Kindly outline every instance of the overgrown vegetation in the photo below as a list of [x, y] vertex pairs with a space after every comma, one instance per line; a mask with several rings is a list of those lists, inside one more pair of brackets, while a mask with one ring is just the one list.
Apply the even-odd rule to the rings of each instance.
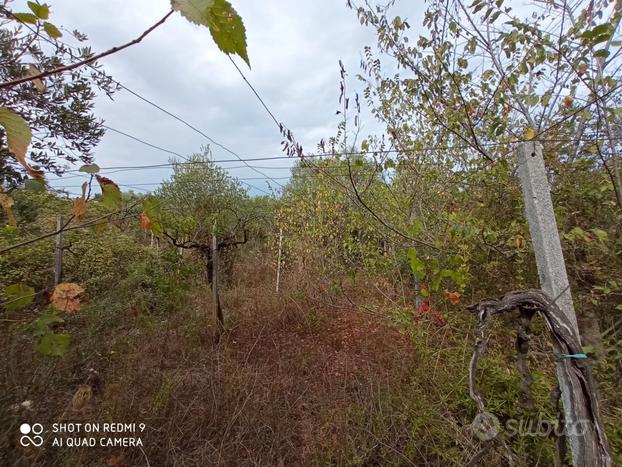
[[[533, 2], [527, 18], [500, 2], [428, 2], [422, 33], [414, 40], [408, 20], [392, 14], [391, 6], [351, 6], [362, 23], [377, 31], [378, 46], [366, 48], [359, 80], [364, 83], [364, 100], [387, 129], [387, 136], [358, 139], [360, 103], [342, 67], [340, 104], [343, 121], [335, 135], [319, 142], [320, 157], [301, 157], [281, 194], [255, 197], [216, 163], [208, 147], [173, 165], [173, 175], [151, 194], [123, 193], [105, 170], [92, 163], [89, 151], [101, 137], [101, 124], [91, 115], [92, 87], [112, 92], [114, 80], [79, 69], [72, 82], [51, 69], [63, 66], [68, 51], [60, 44], [50, 56], [28, 26], [44, 29], [50, 11], [31, 1], [29, 17], [7, 11], [0, 33], [0, 48], [8, 52], [0, 67], [3, 125], [0, 248], [1, 333], [0, 382], [0, 452], [6, 465], [466, 465], [479, 455], [483, 444], [471, 425], [478, 412], [467, 388], [476, 321], [465, 306], [513, 290], [538, 287], [538, 274], [513, 153], [519, 143], [535, 140], [542, 144], [568, 274], [586, 355], [595, 372], [613, 462], [622, 462], [622, 358], [621, 354], [622, 226], [619, 143], [619, 4], [602, 1], [572, 5]], [[559, 416], [550, 396], [557, 384], [556, 361], [545, 324], [536, 322], [529, 357], [533, 406], [525, 405], [514, 347], [516, 319], [495, 322], [485, 360], [480, 363], [479, 388], [504, 430], [506, 441], [485, 452], [481, 465], [554, 465], [557, 456], [554, 437], [532, 433]], [[28, 420], [48, 428], [59, 422], [144, 423], [141, 447], [24, 446], [20, 441], [20, 425]], [[248, 60], [243, 22], [227, 2], [171, 2], [188, 20], [208, 26], [221, 50]], [[54, 148], [61, 130], [82, 156], [82, 194], [73, 200], [47, 189], [42, 172], [57, 171], [59, 161], [72, 159]], [[36, 78], [12, 85], [26, 74], [24, 56], [36, 58], [37, 70], [54, 76], [40, 90]], [[22, 123], [31, 129], [52, 128], [39, 144], [29, 146]], [[285, 151], [298, 151], [295, 137], [283, 126]], [[73, 127], [56, 120], [61, 106], [69, 105]], [[511, 434], [507, 427], [518, 421], [528, 426]], [[383, 72], [397, 64], [401, 74]], [[61, 257], [62, 281], [55, 282]], [[79, 60], [94, 56], [86, 48]], [[31, 115], [45, 110], [43, 121]]]

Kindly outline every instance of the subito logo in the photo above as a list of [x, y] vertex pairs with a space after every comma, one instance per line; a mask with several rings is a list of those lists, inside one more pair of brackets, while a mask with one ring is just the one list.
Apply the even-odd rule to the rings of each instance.
[[43, 434], [43, 426], [38, 423], [31, 425], [27, 423], [23, 423], [20, 427], [20, 431], [22, 435], [20, 439], [20, 444], [25, 447], [30, 446], [40, 447], [43, 443], [43, 437], [39, 435]]
[[487, 441], [493, 439], [499, 434], [501, 427], [498, 418], [494, 415], [488, 412], [481, 412], [476, 416], [471, 425], [472, 430], [478, 438], [483, 441]]

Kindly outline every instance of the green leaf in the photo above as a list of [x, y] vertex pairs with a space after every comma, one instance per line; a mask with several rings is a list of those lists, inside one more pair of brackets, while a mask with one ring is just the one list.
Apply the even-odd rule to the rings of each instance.
[[566, 234], [564, 234], [564, 237], [568, 240], [572, 241], [579, 240], [588, 241], [589, 237], [588, 236], [584, 230], [577, 226], [572, 229], [571, 230], [571, 231]]
[[28, 6], [35, 15], [40, 19], [46, 20], [49, 16], [49, 6], [46, 4], [41, 4], [30, 1], [28, 1], [27, 4]]
[[143, 210], [151, 219], [158, 217], [161, 213], [161, 202], [157, 200], [157, 199], [153, 197], [148, 197], [143, 202]]
[[16, 311], [28, 305], [33, 301], [35, 294], [34, 288], [24, 284], [12, 284], [4, 288], [4, 294], [7, 300], [4, 306], [7, 311]]
[[34, 24], [33, 25], [37, 23], [37, 17], [34, 15], [30, 13], [13, 13], [13, 16], [19, 20], [21, 22], [25, 23]]
[[209, 12], [216, 0], [171, 0], [172, 9], [180, 12], [189, 21], [199, 25], [208, 26], [208, 20]]
[[227, 54], [237, 54], [250, 66], [247, 50], [245, 27], [241, 18], [228, 1], [224, 0], [171, 0], [172, 8], [178, 11], [191, 22], [208, 27], [214, 41], [221, 51]]
[[69, 334], [65, 333], [48, 333], [43, 336], [37, 346], [37, 351], [46, 356], [61, 356], [65, 354], [69, 348], [71, 338]]
[[413, 221], [410, 231], [410, 232], [412, 236], [416, 236], [420, 234], [423, 231], [424, 227], [423, 221], [419, 218], [418, 218]]
[[143, 201], [143, 210], [144, 214], [148, 217], [151, 223], [151, 227], [150, 229], [154, 234], [158, 235], [163, 232], [163, 228], [160, 220], [162, 216], [161, 209], [161, 201], [159, 201], [155, 198], [151, 197], [147, 198]]
[[420, 280], [425, 278], [425, 265], [424, 261], [420, 259], [417, 255], [416, 251], [413, 247], [408, 250], [408, 257], [410, 262], [410, 266], [413, 273]]
[[594, 56], [597, 57], [606, 58], [610, 55], [610, 51], [606, 49], [601, 49], [594, 52]]
[[47, 22], [45, 22], [43, 26], [45, 31], [51, 38], [56, 39], [62, 37], [62, 33], [61, 32], [56, 26], [51, 23]]
[[611, 32], [612, 28], [611, 24], [607, 23], [605, 23], [597, 26], [592, 29], [589, 33], [591, 35], [595, 36]]
[[87, 173], [92, 174], [98, 173], [100, 171], [100, 167], [96, 164], [88, 164], [80, 167], [79, 171]]
[[41, 315], [30, 324], [30, 326], [33, 336], [37, 337], [41, 337], [51, 332], [49, 328], [52, 324], [60, 323], [64, 323], [64, 320], [53, 312], [49, 311]]
[[44, 181], [40, 179], [27, 179], [24, 183], [24, 188], [29, 191], [38, 192], [46, 191], [45, 190], [46, 188], [45, 181]]
[[29, 126], [25, 119], [15, 112], [8, 108], [4, 107], [0, 107], [0, 124], [5, 128], [8, 141], [8, 148], [22, 165], [26, 164], [25, 155], [32, 138], [32, 134]]
[[601, 229], [595, 228], [590, 230], [600, 242], [605, 242], [608, 240], [608, 236], [607, 232]]
[[500, 16], [501, 12], [499, 9], [498, 11], [496, 11], [490, 16], [489, 23], [491, 24], [495, 22], [498, 18]]
[[476, 13], [485, 7], [486, 5], [483, 1], [482, 3], [478, 3], [473, 10], [474, 15]]
[[96, 179], [100, 185], [102, 192], [102, 204], [106, 207], [110, 209], [116, 209], [121, 205], [122, 201], [122, 195], [120, 190], [118, 186], [111, 180], [105, 177], [100, 176], [96, 174]]

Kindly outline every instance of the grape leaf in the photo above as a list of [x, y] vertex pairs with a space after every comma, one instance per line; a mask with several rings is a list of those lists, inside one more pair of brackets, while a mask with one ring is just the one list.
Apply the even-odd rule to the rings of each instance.
[[80, 299], [79, 297], [85, 290], [77, 284], [73, 283], [62, 283], [57, 285], [52, 295], [51, 300], [52, 305], [58, 310], [66, 312], [74, 312], [80, 310]]
[[71, 338], [69, 334], [65, 333], [46, 333], [41, 339], [36, 348], [39, 353], [48, 356], [62, 356], [68, 351]]
[[105, 207], [112, 209], [116, 209], [121, 205], [122, 201], [122, 195], [118, 185], [111, 180], [107, 178], [102, 176], [96, 175], [96, 179], [100, 185], [102, 192], [102, 202]]
[[4, 306], [7, 311], [16, 311], [28, 305], [33, 301], [35, 294], [34, 288], [24, 284], [12, 284], [4, 288], [4, 294], [7, 299], [7, 301]]
[[74, 199], [73, 204], [73, 214], [77, 220], [80, 220], [82, 216], [86, 213], [87, 209], [87, 205], [86, 192], [88, 186], [88, 182], [84, 182], [82, 185], [82, 193], [81, 197]]
[[247, 50], [246, 33], [242, 19], [229, 2], [225, 0], [171, 0], [172, 8], [180, 12], [185, 18], [194, 23], [208, 27], [214, 41], [221, 51], [227, 54], [237, 54], [250, 66]]
[[161, 215], [160, 202], [153, 198], [148, 198], [143, 201], [143, 212], [141, 215], [140, 220], [141, 224], [145, 229], [150, 230], [157, 235], [162, 233], [163, 229], [159, 219], [161, 219]]
[[140, 223], [142, 227], [146, 230], [151, 230], [153, 226], [151, 219], [144, 213], [146, 212], [142, 212], [140, 215]]
[[32, 322], [29, 327], [31, 332], [33, 336], [37, 337], [41, 337], [50, 332], [50, 326], [54, 324], [60, 323], [64, 323], [64, 320], [57, 315], [52, 311], [47, 311], [39, 316], [37, 319]]
[[449, 292], [446, 288], [444, 292], [445, 296], [446, 300], [447, 300], [453, 305], [458, 305], [460, 302], [461, 298], [461, 294], [458, 292]]
[[35, 2], [29, 1], [28, 0], [27, 4], [31, 11], [40, 19], [46, 20], [49, 16], [49, 6], [46, 4], [40, 4]]

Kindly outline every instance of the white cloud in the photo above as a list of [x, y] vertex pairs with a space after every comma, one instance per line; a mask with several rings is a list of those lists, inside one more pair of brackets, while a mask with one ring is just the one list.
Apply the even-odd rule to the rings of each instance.
[[[372, 31], [361, 27], [354, 13], [346, 7], [345, 1], [323, 0], [312, 2], [284, 0], [265, 2], [233, 0], [233, 4], [246, 24], [251, 70], [237, 58], [247, 76], [279, 119], [289, 126], [308, 151], [313, 151], [317, 142], [334, 134], [339, 117], [335, 115], [339, 90], [339, 58], [346, 65], [351, 77], [349, 85], [353, 91], [357, 85], [353, 75], [359, 71], [360, 51], [364, 45], [376, 43]], [[278, 130], [225, 56], [217, 50], [207, 29], [192, 25], [175, 13], [166, 23], [151, 34], [142, 43], [102, 60], [105, 69], [120, 82], [188, 121], [244, 157], [282, 155]], [[101, 51], [133, 39], [164, 15], [170, 9], [168, 0], [52, 0], [52, 22], [86, 33], [95, 51]], [[124, 91], [119, 91], [112, 102], [105, 96], [98, 98], [95, 113], [106, 120], [108, 125], [174, 151], [187, 154], [197, 151], [208, 142], [195, 132]], [[95, 153], [99, 166], [152, 164], [167, 162], [168, 156], [109, 131]], [[157, 182], [167, 175], [167, 170], [115, 173], [114, 180], [125, 184]], [[249, 170], [236, 169], [231, 174], [244, 177], [257, 175]], [[230, 159], [230, 155], [217, 148], [212, 148], [217, 159]], [[283, 170], [264, 170], [270, 176], [283, 176]], [[370, 128], [378, 128], [368, 119], [366, 123]], [[279, 166], [291, 163], [279, 160]], [[24, 2], [15, 2], [15, 9]]]

